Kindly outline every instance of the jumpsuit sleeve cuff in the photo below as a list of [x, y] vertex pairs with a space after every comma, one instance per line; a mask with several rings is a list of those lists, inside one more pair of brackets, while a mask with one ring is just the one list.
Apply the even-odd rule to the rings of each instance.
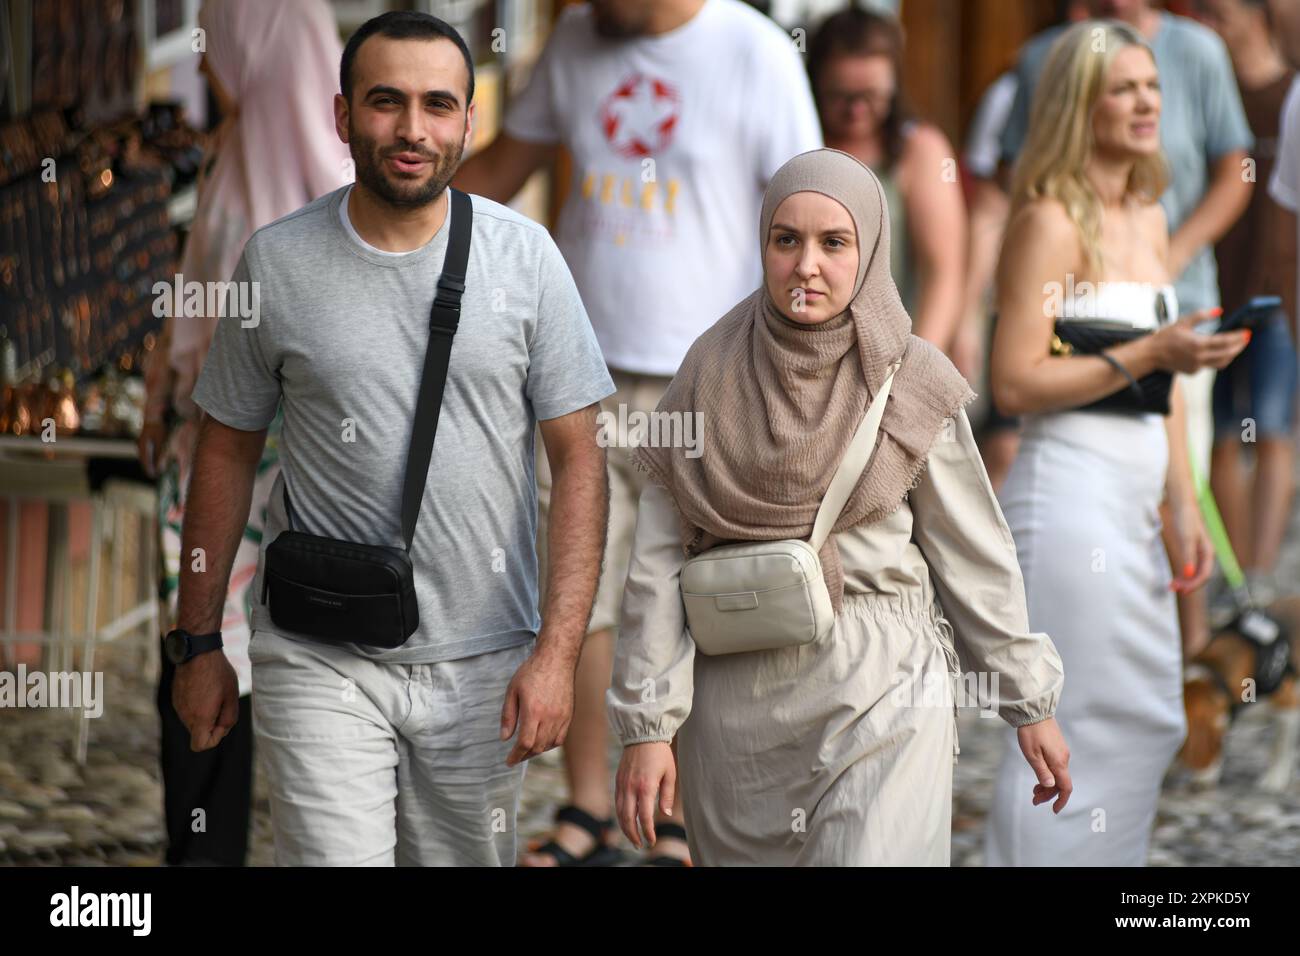
[[606, 693], [606, 710], [612, 735], [625, 747], [640, 743], [655, 742], [670, 742], [689, 713], [689, 703], [675, 696], [651, 704], [641, 700], [629, 700], [629, 695], [612, 686]]
[[1017, 728], [1041, 722], [1053, 717], [1059, 701], [1060, 691], [1059, 686], [1034, 701], [1003, 706], [999, 711], [1000, 716], [1010, 725]]
[[644, 734], [625, 736], [618, 734], [622, 747], [626, 748], [634, 745], [653, 742], [668, 743], [672, 741], [674, 734], [665, 734], [654, 732]]

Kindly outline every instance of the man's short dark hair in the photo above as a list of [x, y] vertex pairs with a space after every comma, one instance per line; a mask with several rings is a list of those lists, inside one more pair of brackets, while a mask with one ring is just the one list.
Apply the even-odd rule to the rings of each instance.
[[351, 71], [358, 49], [367, 38], [378, 35], [391, 39], [407, 39], [428, 40], [447, 39], [454, 43], [462, 53], [468, 73], [468, 87], [465, 108], [474, 100], [475, 74], [471, 54], [463, 38], [455, 28], [440, 18], [421, 12], [391, 11], [370, 19], [361, 25], [348, 40], [343, 52], [340, 68], [340, 89], [345, 98], [351, 103], [352, 82]]

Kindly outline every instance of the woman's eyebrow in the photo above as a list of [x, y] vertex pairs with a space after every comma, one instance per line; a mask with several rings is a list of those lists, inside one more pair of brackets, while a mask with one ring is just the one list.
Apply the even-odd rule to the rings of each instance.
[[[851, 236], [854, 234], [852, 229], [845, 227], [836, 227], [831, 229], [823, 230], [819, 235], [823, 237], [836, 236]], [[770, 231], [783, 231], [798, 234], [799, 230], [793, 226], [781, 223], [775, 223], [770, 227]]]

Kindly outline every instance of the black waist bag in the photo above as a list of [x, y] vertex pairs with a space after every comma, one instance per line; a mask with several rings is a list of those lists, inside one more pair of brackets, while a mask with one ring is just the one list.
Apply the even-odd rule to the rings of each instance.
[[400, 647], [418, 627], [419, 619], [412, 564], [408, 553], [401, 548], [358, 544], [295, 531], [284, 531], [268, 546], [264, 571], [263, 602], [270, 596], [269, 609], [272, 622], [279, 628], [334, 642], [353, 642], [388, 648]]
[[433, 305], [428, 344], [404, 478], [402, 502], [402, 525], [405, 548], [351, 542], [295, 531], [286, 475], [282, 475], [286, 515], [290, 529], [277, 536], [265, 550], [262, 597], [275, 627], [329, 642], [357, 643], [389, 649], [401, 646], [420, 625], [410, 548], [425, 486], [447, 374], [452, 342], [458, 326], [472, 226], [472, 204], [467, 195], [451, 188], [451, 229], [448, 248]]

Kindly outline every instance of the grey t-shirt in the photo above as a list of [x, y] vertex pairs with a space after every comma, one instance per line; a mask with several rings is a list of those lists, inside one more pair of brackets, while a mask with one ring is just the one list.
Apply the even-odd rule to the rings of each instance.
[[[1253, 149], [1254, 140], [1245, 115], [1230, 60], [1222, 41], [1212, 30], [1187, 18], [1160, 12], [1160, 28], [1150, 42], [1155, 58], [1162, 91], [1160, 138], [1169, 165], [1170, 184], [1161, 199], [1172, 234], [1195, 209], [1205, 195], [1211, 164], [1229, 151]], [[1027, 135], [1033, 93], [1051, 47], [1066, 27], [1055, 27], [1037, 35], [1023, 46], [1015, 73], [1020, 83], [1002, 138], [1002, 159], [1013, 163], [1023, 146]], [[1176, 294], [1184, 312], [1219, 306], [1217, 271], [1212, 247], [1201, 248], [1176, 280]]]
[[[296, 530], [363, 543], [402, 546], [400, 493], [428, 337], [430, 312], [447, 245], [451, 214], [426, 246], [397, 258], [369, 249], [345, 231], [338, 212], [346, 186], [255, 232], [245, 248], [233, 279], [258, 283], [260, 314], [247, 328], [237, 315], [221, 319], [192, 398], [210, 415], [237, 430], [266, 428], [283, 398], [282, 473], [271, 494], [252, 607], [253, 629], [275, 629], [260, 598], [265, 546], [287, 527], [281, 484], [287, 480]], [[425, 491], [412, 549], [421, 626], [395, 651], [348, 644], [358, 654], [391, 663], [431, 663], [476, 655], [532, 641], [540, 626], [535, 542], [537, 511], [534, 453], [535, 421], [567, 415], [615, 392], [574, 282], [546, 229], [498, 203], [473, 195], [474, 221], [465, 292]]]

